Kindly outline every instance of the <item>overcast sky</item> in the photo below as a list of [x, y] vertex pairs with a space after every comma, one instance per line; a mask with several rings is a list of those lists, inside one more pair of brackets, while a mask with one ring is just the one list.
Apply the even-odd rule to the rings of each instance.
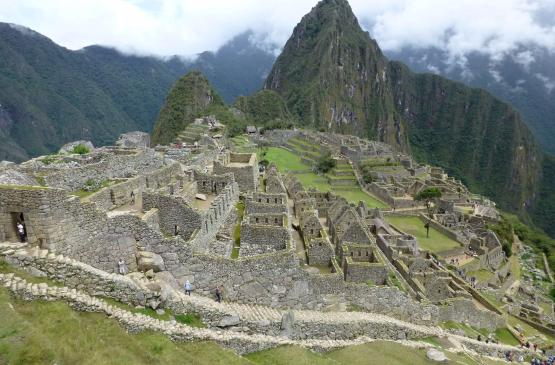
[[[175, 54], [190, 56], [206, 50], [215, 50], [235, 35], [249, 29], [264, 35], [267, 41], [283, 45], [297, 22], [316, 4], [316, 0], [0, 0], [0, 21], [20, 24], [33, 29], [49, 37], [59, 44], [71, 49], [77, 49], [93, 44], [113, 46], [125, 52], [166, 56]], [[513, 49], [520, 43], [535, 43], [555, 51], [555, 0], [350, 0], [353, 9], [362, 24], [385, 50], [397, 50], [404, 46], [424, 47], [435, 46], [448, 50], [453, 58], [471, 51], [485, 52], [498, 57]], [[527, 55], [522, 55], [524, 63]]]

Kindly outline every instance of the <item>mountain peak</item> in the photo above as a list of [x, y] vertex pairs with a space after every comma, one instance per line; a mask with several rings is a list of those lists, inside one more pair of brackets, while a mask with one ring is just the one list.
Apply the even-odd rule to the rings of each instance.
[[516, 111], [481, 90], [468, 88], [437, 76], [426, 74], [414, 74], [401, 63], [389, 62], [377, 45], [361, 27], [346, 0], [322, 0], [299, 22], [265, 82], [265, 88], [278, 92], [286, 102], [288, 110], [299, 118], [301, 125], [317, 129], [361, 136], [385, 142], [397, 149], [415, 154], [417, 158], [449, 168], [473, 187], [480, 187], [480, 192], [500, 202], [501, 206], [517, 209], [533, 198], [534, 188], [541, 178], [539, 162], [541, 158], [534, 140]]
[[224, 106], [223, 101], [213, 88], [207, 78], [200, 72], [195, 70], [188, 73], [177, 81], [171, 89], [161, 110], [153, 130], [152, 137], [153, 143], [164, 144], [168, 144], [175, 140], [178, 134], [181, 132], [198, 117], [212, 106]]

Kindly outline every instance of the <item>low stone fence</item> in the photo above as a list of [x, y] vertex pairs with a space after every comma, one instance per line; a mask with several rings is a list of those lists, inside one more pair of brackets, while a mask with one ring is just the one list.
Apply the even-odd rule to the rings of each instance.
[[481, 310], [475, 307], [477, 306], [469, 299], [463, 298], [455, 298], [444, 301], [443, 305], [439, 305], [439, 315], [441, 321], [451, 321], [461, 323], [467, 323], [476, 328], [485, 328], [491, 331], [506, 326], [505, 319], [500, 315], [488, 310]]
[[6, 261], [14, 266], [29, 270], [32, 274], [46, 276], [67, 286], [81, 290], [91, 295], [109, 297], [127, 303], [156, 308], [163, 302], [159, 292], [151, 290], [145, 286], [140, 285], [126, 276], [111, 274], [88, 265], [63, 256], [49, 253], [45, 250], [34, 250], [22, 249], [5, 256]]

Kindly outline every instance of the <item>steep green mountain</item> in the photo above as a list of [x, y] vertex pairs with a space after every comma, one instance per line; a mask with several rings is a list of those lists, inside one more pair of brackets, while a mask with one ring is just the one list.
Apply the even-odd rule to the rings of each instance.
[[305, 126], [375, 138], [412, 153], [418, 158], [444, 167], [452, 174], [463, 179], [473, 190], [489, 196], [505, 208], [523, 213], [525, 209], [532, 213], [543, 184], [555, 184], [544, 179], [542, 171], [543, 154], [518, 112], [483, 90], [470, 88], [462, 84], [431, 74], [414, 74], [400, 62], [391, 62], [383, 55], [376, 42], [363, 31], [346, 0], [323, 0], [301, 19], [277, 60], [265, 83], [265, 88], [276, 91], [284, 98], [290, 111], [296, 114]]
[[472, 86], [486, 89], [500, 99], [513, 105], [524, 117], [527, 124], [544, 149], [551, 153], [555, 153], [555, 78], [555, 55], [547, 49], [532, 45], [520, 45], [517, 49], [499, 59], [494, 59], [489, 55], [476, 52], [466, 54], [464, 65], [448, 62], [449, 54], [444, 50], [432, 47], [428, 48], [421, 48], [407, 47], [397, 51], [385, 52], [389, 58], [401, 61], [408, 65], [412, 70], [420, 72], [433, 72], [448, 78], [466, 83]]
[[90, 139], [95, 145], [112, 144], [119, 134], [132, 130], [151, 131], [165, 98], [173, 83], [189, 70], [198, 69], [205, 72], [227, 101], [231, 101], [241, 94], [248, 95], [259, 89], [273, 61], [273, 56], [253, 45], [252, 34], [248, 32], [233, 38], [216, 53], [204, 52], [193, 62], [174, 57], [167, 59], [126, 55], [112, 49], [98, 46], [87, 47], [78, 51], [72, 51], [59, 46], [47, 38], [27, 28], [12, 24], [0, 23], [0, 159], [19, 161], [35, 156], [57, 151], [62, 144], [78, 139]]
[[198, 71], [192, 71], [181, 78], [174, 84], [167, 97], [156, 122], [152, 134], [152, 144], [168, 144], [174, 141], [175, 137], [188, 125], [193, 122], [195, 118], [208, 114], [222, 111], [226, 109], [225, 105], [221, 98], [212, 87], [207, 79]]
[[292, 120], [293, 116], [289, 111], [282, 97], [276, 92], [269, 90], [262, 90], [250, 96], [241, 96], [235, 101], [234, 106], [242, 112], [243, 112], [248, 122], [264, 126], [269, 124], [283, 122]]
[[27, 157], [52, 152], [68, 141], [79, 139], [90, 139], [96, 144], [112, 143], [119, 133], [132, 130], [149, 130], [165, 95], [171, 84], [183, 71], [183, 65], [176, 62], [163, 66], [154, 58], [123, 56], [116, 52], [99, 47], [91, 47], [75, 52], [58, 46], [47, 38], [26, 28], [10, 24], [0, 24], [0, 96], [2, 133], [0, 147], [0, 159], [20, 160]]

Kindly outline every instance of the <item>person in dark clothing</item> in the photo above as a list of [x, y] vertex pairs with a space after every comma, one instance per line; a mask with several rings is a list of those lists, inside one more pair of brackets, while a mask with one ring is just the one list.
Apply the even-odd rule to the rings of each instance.
[[216, 299], [217, 302], [220, 303], [221, 303], [222, 298], [222, 294], [220, 289], [218, 286], [215, 291]]

